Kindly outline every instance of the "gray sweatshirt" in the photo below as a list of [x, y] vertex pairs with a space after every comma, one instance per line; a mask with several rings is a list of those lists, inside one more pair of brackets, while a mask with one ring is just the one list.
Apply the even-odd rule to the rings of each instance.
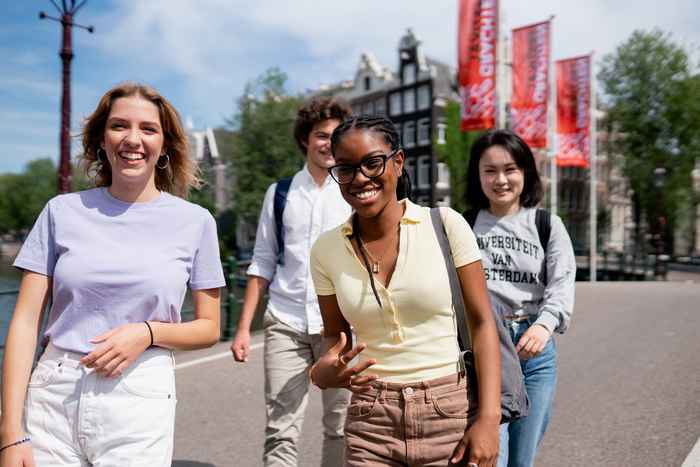
[[537, 316], [535, 324], [541, 324], [551, 332], [563, 333], [568, 328], [573, 310], [576, 266], [571, 240], [560, 218], [553, 214], [551, 220], [551, 231], [546, 255], [547, 283], [543, 283], [545, 262], [544, 250], [540, 242], [535, 222], [536, 208], [521, 208], [517, 213], [499, 218], [482, 209], [478, 215], [473, 229], [481, 252], [485, 275], [493, 306], [501, 316], [512, 316], [533, 315]]

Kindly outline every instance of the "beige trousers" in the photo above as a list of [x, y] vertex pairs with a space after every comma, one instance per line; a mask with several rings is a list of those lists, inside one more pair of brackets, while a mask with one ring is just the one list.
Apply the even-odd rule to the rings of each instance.
[[[301, 432], [305, 411], [308, 401], [309, 382], [308, 369], [321, 355], [321, 338], [319, 334], [311, 335], [297, 331], [275, 319], [268, 311], [263, 320], [265, 343], [264, 359], [265, 373], [265, 392], [267, 419], [263, 459], [265, 467], [297, 467], [297, 444]], [[322, 467], [339, 467], [344, 457], [344, 426], [347, 405], [351, 394], [345, 389], [330, 389], [323, 391], [323, 426]]]

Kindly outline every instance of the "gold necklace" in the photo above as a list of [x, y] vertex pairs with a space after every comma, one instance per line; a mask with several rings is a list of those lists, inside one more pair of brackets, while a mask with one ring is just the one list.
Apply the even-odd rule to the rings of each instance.
[[382, 258], [387, 252], [392, 242], [390, 241], [388, 245], [387, 245], [379, 258], [375, 259], [373, 255], [371, 254], [369, 250], [365, 245], [365, 243], [361, 241], [361, 238], [358, 232], [359, 244], [361, 249], [366, 253], [369, 258], [371, 265], [372, 273], [377, 274], [381, 271]]

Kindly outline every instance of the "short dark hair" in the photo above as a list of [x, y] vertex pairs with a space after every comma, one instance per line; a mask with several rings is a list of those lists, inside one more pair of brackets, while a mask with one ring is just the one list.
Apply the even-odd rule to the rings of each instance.
[[351, 108], [345, 100], [333, 97], [313, 97], [306, 101], [298, 110], [294, 128], [294, 137], [299, 148], [303, 155], [306, 155], [309, 136], [314, 125], [324, 120], [331, 119], [337, 119], [342, 122], [346, 118], [351, 115]]
[[524, 207], [536, 207], [543, 198], [543, 186], [536, 165], [534, 155], [526, 142], [511, 130], [489, 130], [472, 144], [467, 173], [467, 182], [466, 201], [472, 208], [483, 209], [488, 209], [490, 204], [481, 186], [479, 174], [479, 161], [486, 150], [493, 146], [501, 146], [512, 156], [518, 167], [524, 171], [524, 186], [520, 198], [520, 205]]

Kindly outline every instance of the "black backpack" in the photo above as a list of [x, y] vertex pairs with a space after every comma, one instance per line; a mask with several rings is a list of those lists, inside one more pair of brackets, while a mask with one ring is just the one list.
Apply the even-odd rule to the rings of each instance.
[[[536, 211], [535, 223], [541, 245], [542, 245], [544, 254], [546, 254], [551, 231], [551, 214], [547, 210], [539, 208]], [[463, 215], [472, 229], [474, 228], [479, 211], [477, 208], [473, 208], [464, 212]], [[545, 264], [543, 280], [546, 285], [547, 279], [546, 260]]]

